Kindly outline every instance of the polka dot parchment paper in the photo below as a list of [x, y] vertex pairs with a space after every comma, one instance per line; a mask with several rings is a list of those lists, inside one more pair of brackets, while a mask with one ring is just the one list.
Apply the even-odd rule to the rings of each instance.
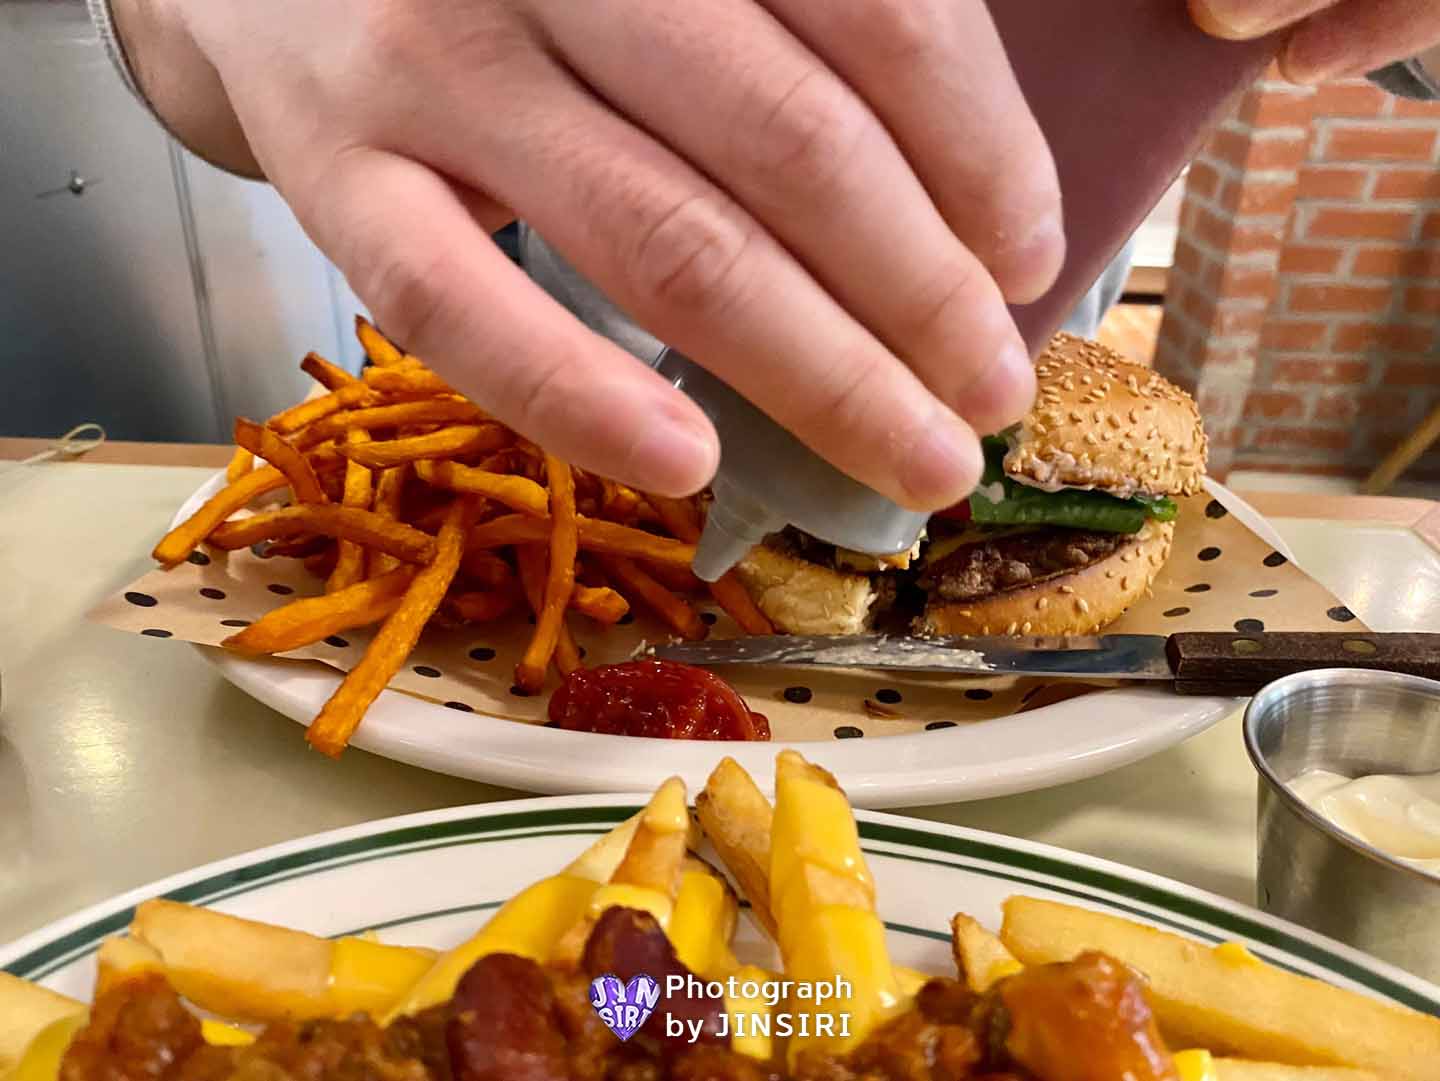
[[[1108, 629], [1116, 633], [1168, 634], [1179, 631], [1363, 629], [1359, 620], [1322, 586], [1302, 573], [1217, 503], [1202, 495], [1182, 501], [1171, 556], [1149, 596]], [[744, 668], [727, 675], [755, 710], [769, 716], [775, 739], [798, 740], [875, 737], [946, 728], [1026, 711], [1117, 684], [1007, 678], [962, 679], [889, 673]], [[202, 548], [190, 561], [170, 571], [155, 570], [97, 605], [90, 619], [132, 633], [215, 646], [235, 630], [291, 598], [322, 593], [322, 584], [291, 558], [259, 558], [249, 550], [227, 553]], [[512, 692], [512, 673], [533, 628], [525, 615], [456, 630], [430, 627], [389, 688], [454, 709], [533, 723], [544, 722], [547, 696], [521, 697]], [[667, 632], [643, 613], [621, 625], [603, 630], [579, 615], [571, 618], [572, 629], [590, 664], [627, 659], [644, 641], [661, 641]], [[361, 657], [370, 633], [358, 629], [283, 656], [347, 670]], [[704, 615], [715, 637], [732, 637], [738, 630], [723, 612], [708, 608]]]

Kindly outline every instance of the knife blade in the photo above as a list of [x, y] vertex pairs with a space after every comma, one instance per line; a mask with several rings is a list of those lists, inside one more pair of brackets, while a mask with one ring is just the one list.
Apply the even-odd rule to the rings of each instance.
[[1328, 668], [1379, 669], [1440, 680], [1440, 633], [1335, 632], [1179, 633], [1169, 636], [1121, 634], [1059, 638], [959, 637], [916, 638], [882, 635], [831, 637], [767, 636], [658, 645], [647, 652], [655, 658], [712, 667], [734, 665], [891, 670], [971, 676], [1021, 676], [1053, 678], [1171, 681], [1178, 694], [1249, 695], [1279, 677], [1297, 672]]

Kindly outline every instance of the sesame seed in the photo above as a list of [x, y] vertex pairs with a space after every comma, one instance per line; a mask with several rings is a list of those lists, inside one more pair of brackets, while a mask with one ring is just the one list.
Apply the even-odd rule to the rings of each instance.
[[1094, 433], [1087, 431], [1084, 436], [1085, 443], [1089, 445], [1098, 445], [1098, 440]]
[[1006, 628], [1005, 634], [1008, 636], [1016, 634], [1018, 627], [1018, 623], [1015, 621], [1011, 621]]
[[1088, 613], [1090, 607], [1087, 601], [1083, 598], [1077, 598], [1076, 604], [1078, 609], [1081, 613]]
[[1106, 569], [1105, 575], [1107, 579], [1112, 579], [1116, 576], [1116, 572], [1112, 569]]
[[1070, 595], [1075, 592], [1074, 588], [1068, 585], [1063, 585], [1063, 584], [1058, 587], [1058, 591], [1062, 594]]
[[1029, 634], [1032, 628], [1032, 624], [1030, 621], [1026, 621], [1021, 624], [1021, 634]]
[[1120, 589], [1125, 590], [1129, 588], [1129, 580], [1128, 576], [1122, 576], [1120, 580]]
[[1043, 597], [1038, 598], [1036, 605], [1037, 610], [1043, 610], [1048, 607], [1049, 602], [1048, 598], [1041, 596]]
[[1083, 415], [1078, 411], [1072, 410], [1069, 414], [1069, 419], [1075, 423], [1083, 422]]

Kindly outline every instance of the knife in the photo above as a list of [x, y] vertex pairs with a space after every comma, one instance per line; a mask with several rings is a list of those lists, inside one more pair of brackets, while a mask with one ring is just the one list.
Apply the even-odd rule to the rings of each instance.
[[775, 635], [661, 645], [647, 651], [653, 657], [704, 666], [742, 665], [893, 670], [975, 676], [1020, 676], [1065, 679], [1109, 679], [1171, 682], [1178, 694], [1247, 696], [1284, 674], [1324, 668], [1368, 668], [1440, 679], [1440, 633], [1376, 633], [1341, 632], [1179, 633], [1170, 636], [1121, 634], [1080, 637], [945, 637], [923, 638], [877, 635], [814, 637]]

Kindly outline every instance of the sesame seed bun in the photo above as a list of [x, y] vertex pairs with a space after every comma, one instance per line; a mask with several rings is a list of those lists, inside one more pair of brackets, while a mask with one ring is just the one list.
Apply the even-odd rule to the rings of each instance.
[[917, 633], [932, 635], [1088, 635], [1111, 623], [1145, 593], [1169, 556], [1174, 525], [1151, 520], [1112, 554], [1079, 570], [964, 602], [931, 601], [918, 621]]
[[1192, 397], [1157, 373], [1098, 343], [1062, 333], [1056, 335], [1037, 362], [1038, 397], [1005, 459], [1005, 472], [1019, 481], [1049, 489], [1066, 487], [1093, 488], [1124, 498], [1140, 493], [1152, 495], [1191, 495], [1201, 490], [1208, 450], [1199, 412]]
[[761, 610], [780, 632], [803, 635], [850, 635], [863, 633], [867, 628], [870, 612], [877, 595], [872, 579], [867, 574], [843, 572], [764, 545], [755, 548], [734, 568], [740, 579]]

